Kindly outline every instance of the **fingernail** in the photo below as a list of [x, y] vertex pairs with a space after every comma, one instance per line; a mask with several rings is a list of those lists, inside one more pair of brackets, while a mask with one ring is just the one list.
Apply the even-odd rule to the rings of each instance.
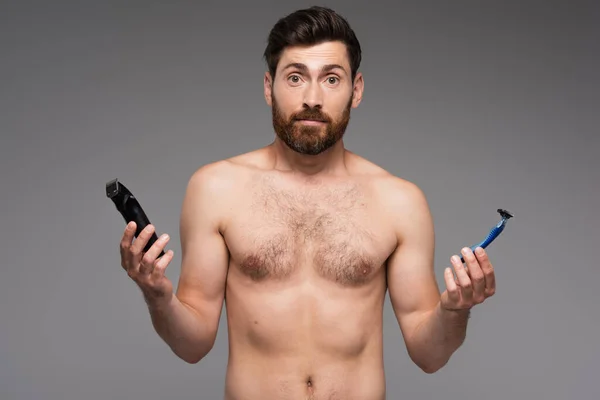
[[483, 248], [479, 247], [476, 250], [476, 254], [479, 255], [483, 255], [484, 251], [483, 252]]
[[167, 240], [169, 238], [168, 234], [163, 234], [161, 237], [162, 240]]
[[457, 255], [453, 255], [455, 256], [452, 256], [452, 261], [459, 262], [460, 260], [458, 256]]

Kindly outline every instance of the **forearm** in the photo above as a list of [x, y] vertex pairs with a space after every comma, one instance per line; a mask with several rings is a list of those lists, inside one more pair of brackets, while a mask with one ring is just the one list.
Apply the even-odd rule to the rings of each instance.
[[209, 328], [211, 325], [206, 321], [194, 310], [178, 299], [174, 294], [169, 302], [159, 304], [146, 301], [149, 310], [153, 326], [157, 333], [173, 351], [177, 356], [189, 363], [196, 363], [206, 356], [212, 347], [214, 340], [214, 335]]
[[452, 311], [444, 311], [439, 302], [436, 307], [425, 315], [411, 337], [408, 340], [408, 349], [411, 359], [421, 368], [426, 372], [431, 373], [435, 372], [444, 366], [449, 360], [452, 355], [463, 343], [466, 335], [467, 323], [470, 314], [470, 310]]

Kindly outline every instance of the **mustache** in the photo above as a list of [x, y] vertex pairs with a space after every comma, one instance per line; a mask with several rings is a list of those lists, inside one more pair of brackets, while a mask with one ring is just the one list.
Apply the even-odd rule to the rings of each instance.
[[325, 122], [330, 122], [330, 118], [318, 109], [314, 108], [312, 109], [306, 109], [300, 112], [293, 114], [291, 118], [293, 120], [307, 120]]

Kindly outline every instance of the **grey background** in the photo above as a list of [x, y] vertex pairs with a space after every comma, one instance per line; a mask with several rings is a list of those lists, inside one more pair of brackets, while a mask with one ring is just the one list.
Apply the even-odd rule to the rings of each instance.
[[[2, 1], [0, 11], [0, 109], [1, 153], [0, 398], [5, 400], [138, 399], [219, 399], [222, 395], [227, 354], [226, 326], [223, 317], [216, 345], [207, 358], [193, 367], [175, 357], [154, 332], [139, 291], [119, 267], [118, 243], [125, 224], [103, 192], [106, 181], [117, 177], [133, 190], [160, 232], [171, 233], [175, 257], [166, 274], [177, 282], [180, 262], [178, 220], [187, 178], [201, 165], [260, 147], [272, 141], [271, 115], [261, 93], [264, 65], [261, 57], [268, 31], [278, 18], [311, 2], [165, 2]], [[374, 1], [350, 4], [322, 1], [347, 16], [364, 48], [365, 101], [353, 113], [346, 139], [347, 147], [423, 188], [429, 199], [436, 225], [436, 270], [440, 284], [451, 255], [483, 238], [498, 219], [497, 208], [508, 208], [516, 216], [489, 251], [497, 271], [498, 295], [473, 310], [466, 341], [443, 370], [427, 376], [409, 361], [388, 300], [385, 309], [385, 363], [389, 399], [599, 399], [598, 230], [600, 173], [598, 128], [599, 6], [593, 2], [506, 1], [400, 2], [397, 6]]]

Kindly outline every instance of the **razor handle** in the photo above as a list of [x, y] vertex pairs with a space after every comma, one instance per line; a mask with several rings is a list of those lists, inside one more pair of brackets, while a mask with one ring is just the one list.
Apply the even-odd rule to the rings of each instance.
[[[136, 223], [136, 231], [134, 235], [137, 238], [144, 228], [151, 223], [150, 221], [137, 199], [128, 188], [123, 185], [118, 179], [114, 179], [106, 183], [106, 196], [112, 200], [119, 212], [127, 223], [132, 221]], [[154, 232], [148, 241], [143, 252], [147, 252], [150, 248], [158, 239], [156, 232]], [[162, 251], [158, 257], [162, 257], [164, 255], [164, 251]]]
[[[504, 230], [509, 219], [514, 217], [514, 215], [508, 211], [503, 209], [498, 209], [497, 212], [501, 215], [502, 219], [492, 228], [487, 236], [483, 241], [478, 244], [474, 245], [470, 247], [472, 251], [475, 251], [477, 247], [481, 247], [484, 249], [492, 243]], [[461, 262], [463, 263], [465, 262], [464, 257], [461, 257]]]

